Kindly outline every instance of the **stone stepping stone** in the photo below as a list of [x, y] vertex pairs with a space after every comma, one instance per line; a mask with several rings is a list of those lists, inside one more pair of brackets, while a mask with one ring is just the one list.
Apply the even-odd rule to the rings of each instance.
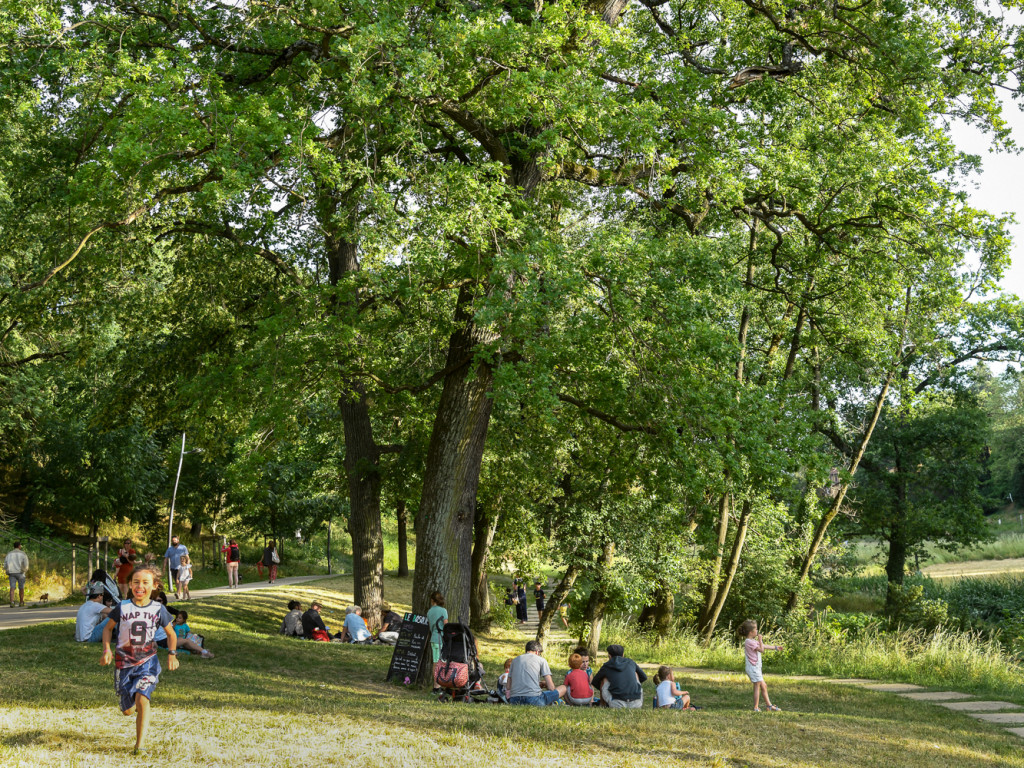
[[998, 701], [963, 701], [961, 702], [938, 702], [938, 705], [955, 711], [968, 712], [978, 712], [1011, 709], [1020, 709], [1019, 705], [1010, 702]]
[[904, 698], [918, 701], [931, 702], [935, 702], [952, 701], [960, 699], [974, 699], [973, 695], [952, 691], [941, 691], [939, 692], [907, 693], [899, 693], [898, 695]]
[[1024, 727], [1020, 728], [1007, 728], [1006, 730], [1011, 733], [1023, 739], [1024, 739]]
[[843, 679], [829, 678], [822, 681], [826, 683], [839, 684], [854, 685], [861, 686], [869, 684], [876, 684], [880, 682], [874, 679], [854, 678]]
[[924, 690], [924, 686], [910, 684], [888, 683], [880, 684], [868, 684], [863, 686], [865, 689], [879, 692], [898, 693], [905, 693]]
[[1024, 712], [1007, 712], [1003, 713], [969, 713], [969, 716], [987, 722], [1002, 724], [1019, 724], [1024, 725]]

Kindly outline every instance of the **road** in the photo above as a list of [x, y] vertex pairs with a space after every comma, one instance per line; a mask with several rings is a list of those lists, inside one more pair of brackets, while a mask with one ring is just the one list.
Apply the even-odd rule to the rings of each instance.
[[1009, 558], [1005, 559], [957, 562], [930, 565], [923, 568], [924, 574], [936, 579], [978, 577], [990, 577], [1002, 575], [1019, 575], [1024, 574], [1024, 558]]
[[[4, 602], [0, 608], [0, 630], [29, 626], [48, 622], [75, 618], [80, 605], [49, 607], [11, 608]], [[234, 589], [223, 587], [190, 591], [193, 600], [205, 597], [221, 597], [264, 589], [270, 589], [324, 579], [332, 577], [322, 575], [309, 576], [287, 577], [277, 579], [273, 585], [263, 582], [256, 582], [244, 584]], [[184, 602], [174, 600], [170, 594], [170, 602]]]

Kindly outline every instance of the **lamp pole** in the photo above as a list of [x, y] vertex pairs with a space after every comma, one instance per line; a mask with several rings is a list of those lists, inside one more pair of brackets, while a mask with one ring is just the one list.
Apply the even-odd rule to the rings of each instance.
[[172, 495], [172, 501], [170, 509], [168, 532], [168, 541], [167, 546], [170, 547], [172, 536], [176, 495], [178, 488], [183, 462], [184, 455], [194, 453], [198, 453], [202, 452], [203, 448], [198, 448], [185, 452], [185, 441], [186, 435], [183, 430], [182, 437], [182, 445], [181, 450], [174, 488]]
[[172, 501], [170, 509], [167, 546], [170, 547], [171, 543], [174, 517], [174, 511], [177, 491], [181, 473], [185, 451], [185, 441], [186, 435], [183, 430], [182, 437], [182, 445], [174, 488], [172, 495]]

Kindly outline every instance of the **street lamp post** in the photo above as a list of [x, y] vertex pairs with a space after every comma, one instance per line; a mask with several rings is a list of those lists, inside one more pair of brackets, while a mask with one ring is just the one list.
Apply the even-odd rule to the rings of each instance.
[[176, 495], [178, 488], [183, 462], [184, 455], [194, 453], [202, 452], [202, 448], [198, 448], [185, 452], [185, 441], [186, 435], [183, 430], [182, 437], [182, 445], [174, 488], [172, 495], [172, 501], [170, 509], [167, 546], [170, 547], [172, 536]]

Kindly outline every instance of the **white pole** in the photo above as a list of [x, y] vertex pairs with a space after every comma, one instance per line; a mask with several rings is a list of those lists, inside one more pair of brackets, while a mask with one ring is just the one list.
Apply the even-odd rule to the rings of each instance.
[[182, 433], [182, 444], [181, 451], [174, 489], [172, 496], [172, 503], [170, 509], [167, 546], [170, 547], [172, 535], [174, 515], [174, 510], [179, 480], [183, 462], [185, 443], [185, 432]]

